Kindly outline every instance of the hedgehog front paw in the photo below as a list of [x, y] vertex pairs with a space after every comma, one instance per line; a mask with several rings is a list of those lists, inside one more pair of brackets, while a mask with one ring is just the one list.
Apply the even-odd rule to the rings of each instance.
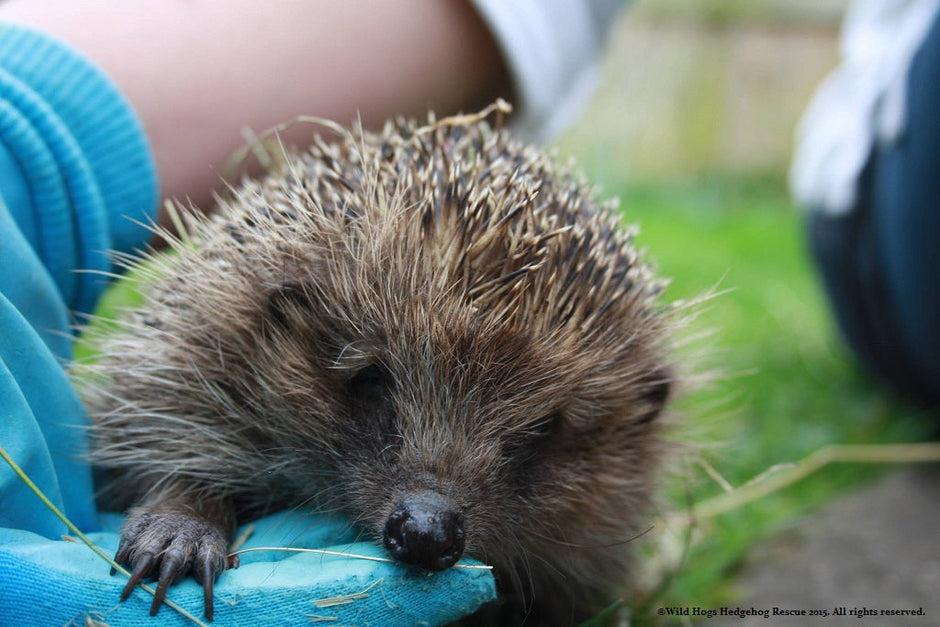
[[[157, 579], [158, 585], [150, 610], [151, 617], [156, 614], [165, 597], [167, 588], [188, 573], [203, 585], [205, 616], [210, 622], [213, 618], [213, 585], [218, 576], [227, 566], [226, 553], [228, 542], [225, 533], [214, 524], [204, 519], [186, 514], [153, 511], [145, 508], [135, 508], [128, 513], [126, 521], [121, 530], [119, 547], [115, 557], [116, 562], [128, 565], [132, 570], [132, 574], [119, 599], [125, 601], [143, 578]], [[231, 566], [238, 566], [234, 559]]]

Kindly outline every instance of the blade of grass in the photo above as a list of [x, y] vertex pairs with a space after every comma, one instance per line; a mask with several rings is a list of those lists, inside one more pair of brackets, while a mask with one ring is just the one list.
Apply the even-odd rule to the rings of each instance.
[[[77, 528], [48, 498], [12, 458], [0, 444], [0, 455], [13, 471], [54, 515], [66, 525], [70, 531], [95, 553], [109, 564], [116, 570], [120, 572], [126, 577], [130, 578], [130, 573], [105, 553]], [[165, 604], [195, 624], [204, 627], [208, 626], [190, 613], [170, 600], [164, 599]], [[141, 583], [137, 585], [152, 595], [156, 593], [151, 586]]]
[[940, 443], [912, 443], [905, 444], [851, 445], [847, 444], [829, 445], [817, 450], [798, 462], [767, 471], [741, 487], [699, 503], [692, 508], [691, 515], [696, 520], [711, 518], [759, 499], [798, 481], [833, 463], [920, 463], [940, 461]]

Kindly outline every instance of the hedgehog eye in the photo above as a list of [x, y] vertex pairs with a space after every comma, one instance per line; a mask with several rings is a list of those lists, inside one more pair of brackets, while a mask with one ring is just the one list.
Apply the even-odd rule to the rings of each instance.
[[395, 385], [394, 379], [389, 371], [380, 364], [371, 364], [357, 371], [347, 382], [347, 391], [349, 406], [353, 420], [351, 424], [362, 433], [378, 436], [380, 442], [390, 442], [399, 431], [398, 416], [392, 396]]
[[650, 377], [650, 381], [648, 385], [641, 394], [640, 401], [648, 408], [639, 418], [638, 423], [643, 424], [651, 422], [661, 414], [670, 396], [672, 385], [668, 377], [665, 373], [661, 373], [659, 377]]
[[348, 383], [349, 393], [354, 401], [368, 403], [386, 400], [394, 386], [394, 382], [389, 372], [379, 364], [369, 364], [355, 373]]
[[[564, 422], [564, 416], [562, 412], [556, 411], [548, 414], [537, 422], [532, 424], [523, 431], [517, 432], [505, 442], [503, 452], [504, 458], [509, 461], [514, 468], [527, 469], [541, 457], [550, 447], [552, 439], [560, 430]], [[526, 471], [518, 476], [520, 481], [527, 481], [529, 476]]]
[[564, 421], [564, 414], [560, 411], [554, 411], [533, 426], [529, 431], [532, 436], [540, 439], [554, 435], [559, 431]]
[[541, 444], [556, 434], [561, 428], [564, 421], [564, 414], [559, 411], [555, 411], [548, 414], [537, 422], [531, 424], [524, 430], [518, 433], [511, 444], [514, 448], [523, 447], [534, 449], [540, 448]]

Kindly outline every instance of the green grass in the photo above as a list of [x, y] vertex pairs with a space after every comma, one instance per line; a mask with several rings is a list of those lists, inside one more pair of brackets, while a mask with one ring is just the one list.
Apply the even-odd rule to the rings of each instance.
[[[774, 178], [717, 178], [675, 184], [625, 184], [608, 192], [619, 195], [626, 220], [642, 225], [638, 240], [663, 275], [674, 277], [666, 298], [691, 299], [717, 286], [722, 293], [704, 304], [702, 314], [692, 323], [689, 332], [712, 331], [694, 350], [703, 355], [705, 366], [722, 372], [717, 382], [682, 399], [679, 437], [702, 443], [701, 455], [735, 487], [777, 464], [794, 462], [828, 444], [907, 442], [922, 439], [929, 423], [914, 410], [901, 407], [857, 370], [853, 360], [837, 336], [804, 243], [801, 215], [790, 205], [783, 181]], [[835, 464], [777, 493], [718, 517], [705, 527], [668, 592], [652, 603], [713, 607], [735, 601], [734, 573], [746, 557], [748, 548], [878, 472], [873, 466]], [[703, 470], [694, 470], [675, 484], [669, 494], [669, 506], [677, 510], [723, 491]]]

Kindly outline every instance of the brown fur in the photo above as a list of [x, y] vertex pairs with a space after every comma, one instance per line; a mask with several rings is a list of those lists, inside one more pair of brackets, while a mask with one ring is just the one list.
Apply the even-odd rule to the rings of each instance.
[[457, 503], [466, 520], [466, 553], [496, 567], [502, 591], [550, 616], [585, 617], [617, 596], [628, 573], [631, 539], [643, 531], [661, 454], [659, 414], [668, 395], [672, 375], [664, 349], [668, 319], [654, 300], [660, 289], [608, 205], [600, 204], [587, 184], [544, 154], [477, 120], [445, 120], [422, 127], [411, 121], [390, 122], [380, 134], [352, 131], [333, 143], [318, 139], [306, 154], [292, 155], [264, 180], [245, 182], [210, 219], [190, 219], [188, 236], [175, 243], [176, 255], [151, 258], [143, 273], [152, 275], [143, 305], [122, 319], [123, 330], [101, 340], [103, 383], [86, 394], [94, 419], [94, 461], [114, 475], [107, 491], [114, 503], [200, 515], [229, 533], [232, 522], [301, 503], [343, 512], [376, 538], [403, 491], [433, 489]]

